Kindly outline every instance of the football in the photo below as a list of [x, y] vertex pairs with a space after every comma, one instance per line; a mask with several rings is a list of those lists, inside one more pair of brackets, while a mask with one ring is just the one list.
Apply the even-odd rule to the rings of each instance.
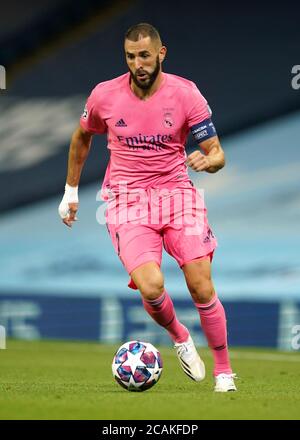
[[160, 352], [151, 344], [147, 342], [136, 341], [128, 341], [119, 347], [113, 359], [112, 366], [112, 372], [117, 383], [127, 390], [136, 392], [148, 390], [156, 384], [162, 375], [163, 364]]

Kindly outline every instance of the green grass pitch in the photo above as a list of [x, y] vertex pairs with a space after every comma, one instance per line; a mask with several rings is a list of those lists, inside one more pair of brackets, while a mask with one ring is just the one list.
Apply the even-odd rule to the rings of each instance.
[[164, 368], [160, 381], [150, 390], [140, 393], [132, 393], [121, 388], [114, 380], [111, 373], [111, 363], [115, 350], [122, 344], [104, 345], [89, 343], [46, 341], [33, 342], [9, 340], [6, 350], [0, 350], [0, 419], [87, 419], [110, 420], [156, 420], [247, 419], [300, 419], [300, 353], [281, 353], [269, 350], [247, 349], [231, 349], [233, 369], [240, 377], [237, 381], [238, 393], [213, 393], [212, 368], [212, 357], [207, 349], [199, 350], [207, 366], [207, 377], [202, 383], [195, 383], [182, 372], [173, 348], [159, 347], [163, 358]]

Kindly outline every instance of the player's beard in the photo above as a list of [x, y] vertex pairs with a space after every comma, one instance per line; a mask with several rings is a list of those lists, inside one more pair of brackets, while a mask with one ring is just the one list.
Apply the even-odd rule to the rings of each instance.
[[143, 72], [147, 73], [148, 77], [145, 81], [140, 81], [137, 76], [136, 74], [135, 74], [130, 70], [131, 77], [136, 86], [140, 88], [141, 89], [146, 90], [150, 89], [159, 74], [161, 65], [159, 61], [159, 56], [157, 56], [156, 61], [156, 65], [154, 71], [151, 73], [144, 71]]

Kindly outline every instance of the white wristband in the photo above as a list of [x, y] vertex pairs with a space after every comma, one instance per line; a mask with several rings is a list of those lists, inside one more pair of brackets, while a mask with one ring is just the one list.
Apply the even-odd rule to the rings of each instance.
[[63, 219], [65, 219], [69, 214], [69, 203], [77, 203], [79, 202], [78, 197], [78, 186], [74, 187], [71, 186], [66, 183], [65, 188], [65, 192], [61, 202], [58, 209], [59, 216]]
[[73, 187], [66, 183], [65, 187], [65, 191], [64, 198], [70, 203], [78, 203], [78, 186], [74, 187]]

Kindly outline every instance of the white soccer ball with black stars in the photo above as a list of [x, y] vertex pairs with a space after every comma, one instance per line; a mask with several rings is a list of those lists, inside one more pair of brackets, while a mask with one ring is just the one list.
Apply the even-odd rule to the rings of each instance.
[[161, 377], [163, 366], [163, 364], [160, 352], [150, 343], [135, 340], [133, 341], [128, 341], [119, 347], [113, 359], [112, 366], [112, 372], [115, 379], [119, 385], [129, 391], [144, 391], [149, 389], [155, 385]]

